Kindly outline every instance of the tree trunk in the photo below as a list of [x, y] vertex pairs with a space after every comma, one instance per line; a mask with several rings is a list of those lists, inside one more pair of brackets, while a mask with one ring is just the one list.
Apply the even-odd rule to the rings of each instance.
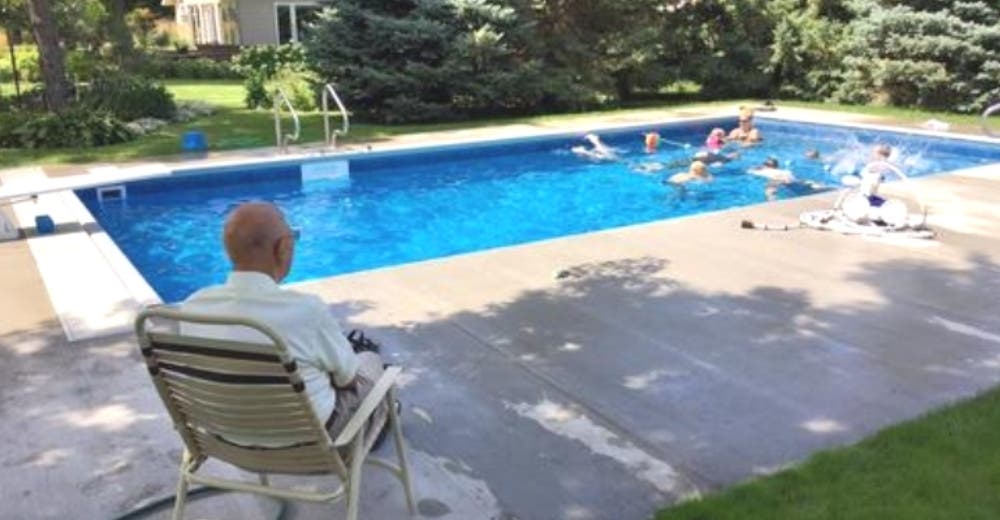
[[615, 87], [619, 102], [629, 101], [632, 97], [633, 91], [634, 89], [630, 70], [624, 69], [625, 70], [620, 70], [612, 74], [615, 83]]
[[70, 95], [70, 86], [66, 76], [63, 51], [61, 47], [53, 13], [47, 0], [28, 0], [27, 3], [33, 32], [38, 49], [41, 73], [45, 87], [45, 100], [48, 110], [60, 112], [68, 106]]
[[113, 42], [113, 46], [115, 55], [123, 69], [129, 70], [134, 66], [134, 47], [131, 34], [125, 20], [126, 9], [124, 0], [109, 0], [109, 23], [108, 28]]
[[9, 56], [10, 60], [12, 73], [15, 89], [15, 99], [19, 106], [20, 104], [21, 97], [20, 85], [20, 81], [15, 50], [15, 46], [13, 37], [13, 33], [9, 28], [5, 27], [5, 37], [8, 43]]

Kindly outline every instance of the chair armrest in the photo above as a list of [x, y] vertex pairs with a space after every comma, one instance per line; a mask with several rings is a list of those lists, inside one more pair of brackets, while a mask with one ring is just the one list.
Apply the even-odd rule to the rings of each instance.
[[389, 391], [403, 368], [396, 366], [391, 366], [385, 370], [372, 389], [365, 397], [361, 404], [334, 442], [334, 447], [341, 447], [347, 445], [359, 432]]

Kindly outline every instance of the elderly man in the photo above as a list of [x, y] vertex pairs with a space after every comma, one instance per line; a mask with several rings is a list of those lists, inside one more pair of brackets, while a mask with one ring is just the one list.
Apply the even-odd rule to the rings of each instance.
[[[225, 283], [197, 291], [181, 304], [182, 310], [197, 313], [249, 317], [268, 325], [281, 335], [297, 362], [311, 403], [318, 417], [326, 421], [326, 427], [333, 438], [339, 433], [383, 372], [382, 359], [374, 352], [355, 353], [336, 322], [318, 297], [280, 288], [278, 284], [289, 274], [294, 254], [296, 234], [288, 225], [281, 211], [270, 203], [243, 203], [230, 214], [224, 228], [224, 245], [233, 267]], [[251, 341], [259, 339], [253, 331], [235, 328], [222, 329], [218, 326], [185, 324], [182, 333], [224, 339]], [[384, 421], [385, 409], [375, 415], [380, 427]]]

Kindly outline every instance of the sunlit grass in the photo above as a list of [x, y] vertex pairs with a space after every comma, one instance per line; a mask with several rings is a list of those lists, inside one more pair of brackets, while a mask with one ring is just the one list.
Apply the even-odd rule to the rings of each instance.
[[835, 110], [841, 112], [856, 113], [876, 117], [890, 123], [922, 123], [932, 118], [952, 124], [952, 131], [965, 131], [979, 133], [981, 120], [979, 115], [971, 114], [959, 114], [894, 107], [871, 105], [845, 105], [815, 102], [791, 101], [781, 101], [782, 106], [796, 107], [825, 110]]
[[732, 488], [719, 494], [661, 511], [656, 515], [655, 520], [926, 520], [934, 519], [992, 520], [1000, 517], [1000, 420], [1000, 388], [979, 397], [887, 429], [854, 446], [820, 453], [794, 468]]
[[[66, 163], [121, 162], [180, 154], [180, 140], [183, 133], [190, 130], [199, 130], [205, 133], [211, 150], [216, 151], [275, 146], [273, 114], [268, 110], [245, 109], [243, 101], [244, 93], [240, 80], [166, 80], [165, 84], [178, 100], [195, 100], [208, 102], [219, 107], [217, 114], [188, 123], [175, 124], [131, 142], [106, 147], [85, 149], [75, 148], [36, 150], [0, 150], [0, 168], [31, 164], [41, 165]], [[691, 103], [649, 103], [634, 108], [600, 110], [580, 113], [482, 119], [471, 121], [431, 124], [393, 125], [353, 124], [349, 136], [340, 141], [346, 143], [370, 141], [405, 134], [445, 130], [468, 129], [504, 124], [521, 124], [543, 126], [573, 123], [630, 117], [662, 110], [664, 118], [689, 110], [702, 110], [755, 102], [747, 100], [719, 101]], [[956, 130], [978, 131], [977, 117], [884, 107], [854, 106], [788, 101], [779, 105], [862, 113], [877, 116], [883, 121], [912, 124], [932, 118], [943, 120], [956, 125]], [[301, 113], [302, 133], [299, 143], [319, 143], [323, 138], [322, 116], [315, 112]], [[13, 85], [0, 83], [0, 90], [13, 93]], [[679, 84], [678, 88], [693, 89], [693, 85]]]

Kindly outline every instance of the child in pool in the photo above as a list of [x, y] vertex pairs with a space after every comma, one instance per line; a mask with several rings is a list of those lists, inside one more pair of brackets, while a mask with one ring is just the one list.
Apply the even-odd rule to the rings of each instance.
[[677, 185], [682, 185], [691, 182], [709, 182], [713, 180], [712, 176], [708, 171], [705, 163], [697, 160], [691, 163], [688, 171], [675, 174], [668, 179], [666, 183]]
[[612, 161], [618, 159], [618, 153], [614, 148], [610, 147], [603, 143], [599, 137], [592, 133], [584, 135], [584, 139], [591, 144], [592, 148], [589, 149], [584, 146], [574, 146], [571, 150], [573, 153], [581, 157], [597, 161]]
[[710, 133], [706, 139], [705, 144], [706, 149], [712, 152], [719, 152], [723, 147], [725, 143], [725, 136], [726, 138], [725, 130], [721, 128], [714, 128]]

